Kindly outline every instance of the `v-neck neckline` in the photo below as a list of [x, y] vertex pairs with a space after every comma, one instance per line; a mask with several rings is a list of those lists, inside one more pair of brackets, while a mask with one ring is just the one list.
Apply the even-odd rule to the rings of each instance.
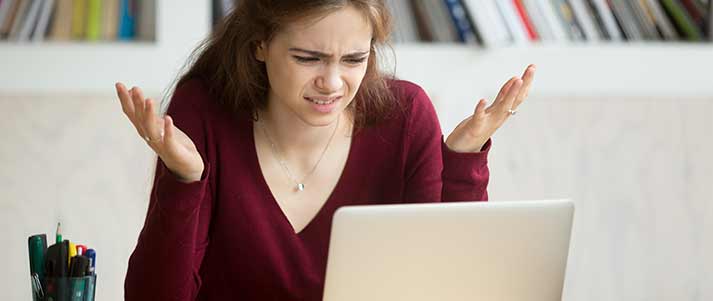
[[255, 121], [250, 118], [249, 120], [249, 139], [252, 144], [251, 151], [251, 156], [257, 170], [259, 183], [268, 196], [270, 205], [269, 206], [280, 213], [277, 214], [280, 215], [283, 222], [295, 236], [300, 237], [313, 226], [312, 226], [321, 215], [325, 214], [326, 207], [331, 206], [334, 200], [332, 200], [334, 196], [342, 187], [345, 178], [351, 165], [354, 149], [354, 144], [356, 140], [356, 136], [352, 130], [350, 139], [351, 139], [347, 156], [344, 166], [338, 179], [336, 184], [325, 201], [314, 216], [311, 218], [301, 231], [296, 232], [294, 226], [280, 206], [265, 177], [257, 153], [257, 144], [255, 140]]

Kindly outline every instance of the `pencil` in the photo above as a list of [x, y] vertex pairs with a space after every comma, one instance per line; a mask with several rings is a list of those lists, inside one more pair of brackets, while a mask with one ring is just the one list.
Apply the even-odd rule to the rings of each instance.
[[60, 222], [58, 222], [56, 232], [56, 243], [61, 243], [62, 241], [61, 227]]

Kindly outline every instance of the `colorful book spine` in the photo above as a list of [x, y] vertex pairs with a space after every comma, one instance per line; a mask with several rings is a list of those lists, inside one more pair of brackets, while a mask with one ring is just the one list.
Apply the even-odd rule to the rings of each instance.
[[661, 0], [661, 3], [672, 18], [675, 24], [683, 34], [686, 39], [690, 41], [698, 41], [702, 40], [702, 34], [699, 28], [695, 24], [691, 18], [684, 9], [679, 3], [672, 0]]
[[120, 0], [119, 20], [118, 35], [118, 40], [133, 40], [135, 36], [136, 11], [135, 13], [136, 2], [132, 0]]
[[87, 12], [87, 0], [73, 0], [72, 3], [72, 15], [71, 38], [78, 40], [83, 40], [86, 38]]
[[476, 38], [475, 33], [471, 24], [467, 17], [467, 14], [460, 0], [445, 0], [448, 7], [448, 11], [451, 18], [456, 27], [457, 32], [460, 42], [467, 43], [476, 43]]
[[96, 41], [101, 39], [102, 34], [101, 27], [103, 15], [102, 0], [88, 0], [87, 13], [87, 17], [86, 36], [87, 40], [92, 41]]
[[102, 4], [103, 11], [102, 22], [102, 36], [103, 40], [112, 41], [117, 39], [118, 28], [119, 18], [119, 0], [104, 0]]
[[525, 25], [526, 30], [528, 35], [528, 37], [531, 41], [535, 41], [539, 40], [539, 36], [536, 30], [534, 25], [530, 19], [522, 0], [512, 0], [515, 5], [518, 14], [521, 19]]

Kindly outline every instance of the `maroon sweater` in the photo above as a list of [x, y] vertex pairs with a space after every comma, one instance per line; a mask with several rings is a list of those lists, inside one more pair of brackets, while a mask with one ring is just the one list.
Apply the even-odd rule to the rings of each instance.
[[205, 171], [200, 181], [186, 184], [178, 181], [159, 159], [144, 226], [129, 261], [125, 284], [125, 299], [131, 300], [321, 300], [325, 276], [332, 217], [338, 207], [348, 205], [426, 202], [487, 200], [486, 188], [488, 181], [487, 153], [490, 147], [490, 140], [479, 153], [455, 153], [446, 148], [434, 108], [429, 98], [419, 86], [405, 81], [391, 81], [389, 85], [404, 109], [378, 125], [363, 129], [355, 133], [342, 175], [329, 198], [311, 222], [297, 235], [274, 199], [261, 173], [254, 144], [252, 120], [221, 109], [209, 95], [204, 84], [197, 79], [182, 84], [174, 95], [168, 111], [176, 123], [195, 143], [205, 163]]

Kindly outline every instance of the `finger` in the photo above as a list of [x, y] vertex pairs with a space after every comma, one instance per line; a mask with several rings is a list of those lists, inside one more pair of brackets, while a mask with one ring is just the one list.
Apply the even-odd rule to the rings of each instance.
[[478, 119], [482, 118], [485, 114], [486, 100], [481, 98], [476, 106], [474, 113], [474, 118]]
[[513, 77], [509, 79], [501, 88], [495, 99], [497, 100], [498, 99], [502, 97], [502, 95], [504, 95], [514, 80], [514, 77]]
[[118, 82], [115, 85], [116, 91], [122, 107], [122, 111], [125, 113], [132, 123], [134, 123], [134, 106], [125, 86], [122, 83]]
[[163, 134], [163, 125], [162, 119], [157, 118], [156, 114], [154, 111], [154, 101], [148, 98], [145, 103], [144, 118], [144, 125], [145, 133], [149, 139], [151, 143], [157, 143], [161, 142]]
[[172, 141], [173, 138], [175, 134], [174, 129], [173, 121], [171, 117], [167, 115], [164, 118], [164, 141]]
[[514, 111], [527, 97], [531, 86], [534, 79], [534, 76], [536, 69], [535, 65], [530, 64], [526, 69], [522, 77], [523, 82], [523, 86], [520, 91], [512, 107]]
[[146, 137], [146, 131], [144, 127], [144, 118], [145, 104], [144, 100], [143, 95], [138, 87], [134, 87], [129, 91], [132, 98], [134, 105], [136, 122], [136, 126], [139, 133], [142, 137]]
[[175, 127], [172, 118], [167, 115], [162, 118], [163, 122], [163, 130], [164, 134], [162, 147], [162, 151], [167, 149], [176, 148], [173, 146], [175, 143], [174, 139], [175, 135]]
[[489, 113], [494, 110], [498, 111], [502, 110], [503, 101], [509, 93], [512, 86], [515, 82], [517, 79], [517, 77], [511, 77], [502, 88], [501, 91], [491, 105], [485, 112]]
[[523, 84], [522, 80], [518, 78], [512, 85], [509, 90], [507, 94], [501, 102], [502, 104], [499, 109], [507, 115], [505, 116], [509, 116], [512, 114], [508, 111], [512, 109], [512, 106], [517, 96], [521, 89]]

